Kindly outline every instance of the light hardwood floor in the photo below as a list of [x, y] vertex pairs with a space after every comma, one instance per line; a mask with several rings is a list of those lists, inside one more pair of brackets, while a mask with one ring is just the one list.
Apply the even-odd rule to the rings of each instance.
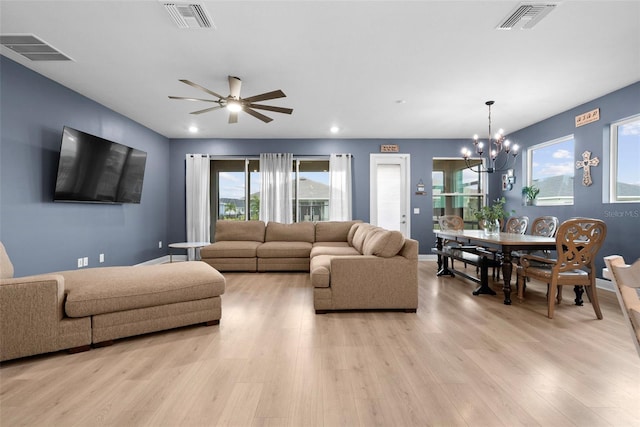
[[0, 426], [219, 426], [225, 425], [248, 426], [431, 426], [640, 426], [640, 363], [613, 292], [600, 291], [604, 320], [598, 321], [587, 299], [583, 307], [572, 306], [572, 293], [567, 290], [553, 320], [546, 319], [545, 285], [531, 283], [525, 303], [503, 306], [501, 292], [496, 296], [471, 296], [474, 284], [458, 278], [435, 278], [435, 262], [420, 262], [420, 305], [416, 314], [400, 312], [357, 312], [314, 315], [309, 274], [227, 274], [227, 290], [223, 297], [223, 315], [220, 326], [197, 326], [116, 341], [112, 346], [77, 354], [58, 353], [4, 363], [0, 369]]

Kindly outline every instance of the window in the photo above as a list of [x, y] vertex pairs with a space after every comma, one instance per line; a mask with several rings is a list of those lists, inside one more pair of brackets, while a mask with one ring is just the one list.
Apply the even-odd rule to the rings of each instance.
[[247, 189], [245, 177], [245, 160], [217, 160], [211, 162], [211, 179], [212, 183], [211, 188], [215, 193], [211, 194], [212, 208], [212, 216], [218, 219], [245, 220], [246, 214], [246, 197]]
[[296, 160], [296, 167], [293, 172], [298, 176], [294, 180], [296, 187], [294, 194], [295, 200], [293, 201], [294, 211], [293, 217], [296, 222], [311, 221], [327, 221], [329, 218], [329, 197], [330, 193], [329, 180], [329, 160]]
[[[211, 210], [214, 224], [216, 219], [239, 220], [258, 220], [260, 209], [260, 192], [261, 180], [259, 159], [219, 159], [211, 161]], [[294, 221], [298, 222], [307, 221], [328, 221], [329, 181], [329, 160], [294, 159], [293, 178], [295, 187], [293, 193]]]
[[640, 115], [611, 124], [610, 135], [610, 165], [609, 188], [609, 202], [614, 203], [625, 203], [632, 202], [636, 203], [640, 201], [640, 171], [638, 163], [638, 159], [640, 159]]
[[[434, 159], [432, 176], [433, 210], [433, 227], [438, 229], [438, 217], [442, 215], [457, 215], [463, 218], [466, 229], [477, 229], [477, 222], [473, 215], [473, 211], [478, 209], [483, 205], [485, 198], [482, 180], [483, 175], [467, 168], [463, 159]], [[480, 164], [481, 160], [470, 159], [471, 164]]]
[[571, 135], [530, 147], [527, 151], [527, 186], [536, 186], [541, 190], [536, 200], [538, 205], [573, 205], [573, 189], [575, 165], [574, 156], [574, 139]]

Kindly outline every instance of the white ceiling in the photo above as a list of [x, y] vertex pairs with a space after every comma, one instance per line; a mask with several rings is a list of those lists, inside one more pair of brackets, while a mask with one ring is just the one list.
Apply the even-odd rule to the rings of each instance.
[[[466, 138], [476, 133], [486, 135], [487, 121], [486, 99], [496, 100], [492, 115], [494, 126], [514, 131], [640, 80], [640, 1], [604, 1], [564, 0], [532, 30], [496, 31], [497, 24], [518, 5], [519, 1], [201, 1], [217, 28], [213, 29], [177, 29], [160, 1], [4, 1], [0, 1], [0, 33], [5, 34], [34, 34], [72, 58], [73, 62], [31, 62], [2, 46], [2, 54], [170, 138], [193, 137], [187, 130], [193, 123], [200, 128], [199, 138]], [[178, 81], [185, 78], [227, 96], [229, 74], [243, 79], [242, 96], [246, 97], [281, 88], [288, 97], [263, 103], [295, 109], [292, 115], [264, 112], [275, 120], [268, 125], [242, 112], [238, 124], [227, 124], [227, 111], [216, 111], [196, 116], [189, 113], [212, 105], [168, 99], [168, 95], [203, 97], [208, 96]], [[332, 124], [341, 128], [337, 136], [329, 133]]]

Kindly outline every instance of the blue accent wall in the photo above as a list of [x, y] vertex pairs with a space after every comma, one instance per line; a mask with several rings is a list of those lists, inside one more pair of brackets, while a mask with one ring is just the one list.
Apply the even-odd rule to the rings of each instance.
[[[146, 261], [166, 254], [169, 197], [168, 190], [169, 140], [137, 123], [75, 92], [44, 77], [5, 57], [0, 57], [0, 239], [6, 247], [18, 276], [77, 268], [77, 258], [89, 256], [89, 266], [128, 265]], [[53, 198], [62, 130], [65, 125], [142, 150], [148, 153], [141, 203], [116, 205], [53, 202]], [[105, 254], [105, 263], [98, 264], [100, 253]], [[158, 241], [163, 241], [163, 249], [158, 249]]]
[[[574, 217], [586, 217], [602, 219], [607, 225], [607, 237], [598, 257], [598, 274], [604, 266], [603, 257], [614, 254], [622, 255], [628, 263], [640, 258], [640, 203], [603, 203], [603, 187], [608, 169], [609, 130], [611, 123], [640, 114], [640, 81], [634, 84], [581, 105], [516, 132], [510, 135], [510, 139], [519, 144], [524, 151], [531, 146], [569, 135], [574, 134], [575, 151], [574, 156], [576, 161], [582, 159], [582, 153], [587, 150], [592, 153], [591, 157], [599, 157], [600, 165], [591, 168], [592, 186], [582, 185], [582, 169], [575, 171], [574, 188], [574, 204], [569, 206], [523, 206], [521, 192], [525, 174], [522, 157], [519, 160], [516, 169], [518, 181], [511, 192], [504, 192], [507, 199], [506, 208], [515, 210], [520, 215], [527, 215], [532, 220], [536, 217], [544, 215], [556, 215], [561, 221]], [[600, 120], [575, 128], [575, 116], [600, 108]], [[496, 176], [492, 181], [492, 196], [500, 196], [501, 176]], [[639, 167], [640, 159], [636, 159]]]
[[[411, 160], [410, 166], [411, 176], [410, 188], [411, 196], [411, 236], [420, 242], [420, 253], [428, 255], [435, 241], [432, 229], [432, 219], [433, 205], [430, 191], [425, 195], [415, 195], [416, 184], [422, 180], [428, 191], [430, 187], [433, 157], [460, 158], [460, 147], [471, 144], [469, 140], [407, 139], [295, 139], [273, 140], [238, 139], [231, 140], [209, 139], [173, 139], [171, 143], [170, 193], [182, 202], [172, 204], [170, 214], [169, 238], [173, 241], [182, 241], [186, 239], [185, 186], [185, 156], [189, 153], [199, 153], [217, 156], [258, 156], [263, 152], [290, 152], [299, 157], [323, 155], [327, 156], [331, 153], [351, 153], [354, 157], [352, 165], [353, 181], [353, 218], [368, 222], [370, 205], [369, 165], [371, 153], [380, 153], [380, 144], [399, 144], [400, 153], [409, 153]], [[412, 208], [420, 208], [420, 214], [414, 216]]]

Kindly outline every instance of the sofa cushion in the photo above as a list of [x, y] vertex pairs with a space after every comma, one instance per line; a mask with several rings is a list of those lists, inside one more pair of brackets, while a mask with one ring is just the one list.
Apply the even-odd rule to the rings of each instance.
[[202, 258], [255, 258], [257, 255], [257, 248], [263, 243], [252, 241], [220, 241], [200, 249], [200, 254]]
[[255, 220], [247, 221], [225, 220], [218, 220], [215, 225], [215, 241], [248, 241], [265, 242], [265, 222]]
[[257, 249], [257, 256], [260, 258], [309, 258], [312, 247], [312, 244], [308, 242], [284, 241], [267, 241], [259, 246]]
[[269, 222], [266, 227], [265, 242], [281, 241], [288, 242], [306, 242], [313, 243], [315, 236], [315, 225], [311, 222], [303, 222], [290, 224], [286, 224], [275, 222]]
[[0, 241], [0, 279], [8, 279], [13, 278], [14, 273], [14, 269], [9, 257], [3, 244]]
[[194, 300], [215, 297], [224, 293], [225, 279], [217, 270], [203, 262], [194, 261], [131, 267], [108, 267], [66, 271], [58, 273], [64, 277], [66, 294], [65, 311], [68, 317], [80, 317]]
[[324, 242], [320, 243], [314, 243], [310, 256], [313, 258], [320, 255], [360, 255], [360, 253], [354, 248], [350, 246], [345, 242]]
[[347, 241], [350, 246], [353, 246], [353, 238], [357, 230], [362, 223], [355, 223], [357, 224], [353, 224], [350, 229], [347, 236]]
[[379, 229], [370, 233], [365, 241], [363, 248], [363, 255], [374, 255], [387, 258], [397, 255], [403, 247], [405, 239], [403, 235], [398, 231], [394, 231]]
[[347, 242], [348, 234], [353, 224], [354, 224], [360, 221], [328, 221], [324, 222], [317, 222], [315, 225], [315, 242]]
[[311, 283], [313, 287], [330, 287], [330, 267], [332, 256], [330, 255], [320, 255], [311, 259], [310, 266], [310, 271]]
[[371, 233], [379, 229], [377, 227], [370, 224], [361, 224], [355, 231], [352, 241], [353, 247], [362, 255], [365, 241], [369, 235]]

